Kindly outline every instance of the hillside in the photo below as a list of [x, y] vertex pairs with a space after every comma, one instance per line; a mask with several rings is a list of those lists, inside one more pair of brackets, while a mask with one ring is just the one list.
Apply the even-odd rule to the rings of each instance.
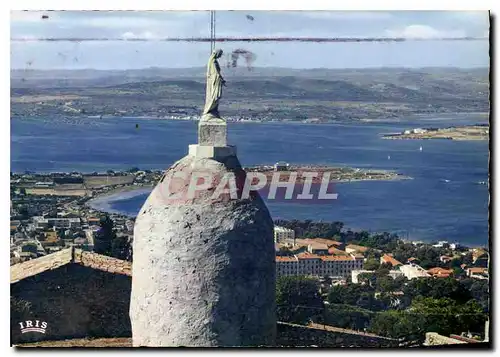
[[[471, 69], [442, 68], [406, 69], [355, 69], [337, 70], [319, 69], [305, 70], [274, 68], [258, 68], [252, 69], [232, 68], [222, 70], [227, 82], [220, 109], [223, 116], [267, 120], [271, 119], [284, 120], [320, 119], [320, 121], [389, 118], [428, 113], [485, 112], [489, 109], [489, 74], [487, 68]], [[89, 116], [111, 115], [118, 116], [198, 116], [204, 101], [204, 68], [176, 69], [151, 68], [140, 70], [115, 71], [80, 70], [68, 71], [31, 71], [11, 70], [11, 115], [16, 116]]]

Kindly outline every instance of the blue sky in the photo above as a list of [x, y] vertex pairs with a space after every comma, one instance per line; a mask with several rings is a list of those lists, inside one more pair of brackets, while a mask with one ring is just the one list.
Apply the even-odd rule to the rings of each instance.
[[[411, 41], [400, 43], [225, 43], [217, 45], [227, 53], [239, 48], [249, 50], [255, 54], [254, 66], [264, 66], [299, 68], [355, 68], [395, 66], [400, 67], [450, 66], [461, 67], [489, 66], [488, 41], [436, 41], [431, 39], [442, 37], [488, 37], [489, 22], [487, 12], [455, 11], [365, 11], [342, 12], [338, 11], [305, 12], [277, 11], [217, 11], [217, 36], [355, 37], [389, 37], [424, 38], [432, 41]], [[37, 11], [11, 11], [11, 38], [67, 37], [88, 38], [149, 38], [149, 42], [21, 42], [11, 41], [11, 68], [73, 69], [77, 68], [122, 69], [152, 67], [166, 67], [170, 68], [204, 66], [209, 54], [209, 43], [157, 42], [154, 38], [175, 37], [209, 37], [209, 11], [180, 12], [70, 11], [43, 12]], [[251, 15], [255, 20], [248, 20], [246, 15]], [[49, 19], [41, 19], [44, 14], [48, 15]]]

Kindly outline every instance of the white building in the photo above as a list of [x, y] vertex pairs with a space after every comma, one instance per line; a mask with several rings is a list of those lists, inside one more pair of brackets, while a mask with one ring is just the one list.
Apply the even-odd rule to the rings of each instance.
[[408, 280], [414, 279], [415, 278], [430, 277], [430, 275], [426, 270], [419, 266], [415, 264], [408, 264], [400, 266], [399, 265], [399, 269], [404, 275]]
[[39, 217], [33, 217], [33, 221], [36, 229], [46, 229], [52, 226], [56, 228], [78, 228], [81, 226], [81, 222], [80, 218], [46, 218], [38, 216]]
[[283, 161], [278, 161], [280, 162], [275, 163], [274, 167], [274, 171], [288, 171], [290, 167], [291, 166], [287, 163]]
[[305, 252], [292, 256], [276, 256], [276, 270], [277, 276], [297, 275], [316, 276], [333, 276], [346, 278], [351, 275], [352, 270], [357, 270], [362, 269], [364, 261], [363, 256], [349, 255], [340, 256], [326, 255], [318, 255]]
[[285, 240], [294, 240], [295, 238], [295, 234], [294, 230], [279, 226], [275, 226], [274, 229], [274, 239], [275, 243], [279, 243]]
[[448, 241], [439, 241], [438, 243], [433, 245], [433, 247], [440, 248], [442, 248], [445, 244], [449, 244]]
[[428, 131], [425, 129], [419, 128], [415, 128], [414, 130], [413, 128], [413, 133], [418, 134], [425, 133]]

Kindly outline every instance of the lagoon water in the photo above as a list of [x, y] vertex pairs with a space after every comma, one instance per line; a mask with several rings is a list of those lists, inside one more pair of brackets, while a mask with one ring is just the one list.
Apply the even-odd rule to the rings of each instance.
[[[472, 115], [409, 118], [401, 122], [341, 123], [323, 125], [279, 123], [229, 123], [229, 142], [238, 146], [238, 155], [242, 165], [272, 164], [282, 160], [294, 164], [319, 164], [395, 170], [414, 179], [388, 182], [354, 182], [337, 184], [335, 190], [339, 198], [327, 204], [267, 202], [273, 218], [343, 221], [348, 228], [395, 232], [410, 239], [455, 241], [472, 245], [486, 245], [488, 241], [488, 186], [477, 183], [488, 180], [489, 143], [485, 141], [414, 140], [382, 140], [380, 134], [418, 127], [444, 127], [487, 122], [487, 117]], [[197, 123], [189, 121], [148, 120], [131, 118], [93, 119], [11, 118], [11, 171], [22, 172], [27, 170], [40, 172], [71, 171], [91, 172], [138, 167], [142, 169], [165, 169], [187, 154], [188, 145], [196, 142]], [[101, 203], [110, 210], [135, 216], [148, 194], [144, 190]]]

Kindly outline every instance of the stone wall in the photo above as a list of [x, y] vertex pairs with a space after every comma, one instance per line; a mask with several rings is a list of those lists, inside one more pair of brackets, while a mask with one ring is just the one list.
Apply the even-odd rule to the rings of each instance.
[[277, 327], [277, 346], [284, 347], [338, 347], [371, 347], [375, 348], [382, 347], [398, 347], [398, 341], [374, 335], [358, 333], [350, 333], [346, 330], [342, 329], [337, 329], [338, 331], [334, 332], [328, 330], [293, 324], [278, 322]]
[[452, 338], [444, 336], [434, 332], [429, 332], [427, 333], [426, 334], [426, 339], [424, 343], [425, 346], [448, 345], [453, 344], [466, 344], [466, 342], [462, 341]]
[[[50, 270], [24, 279], [11, 285], [11, 343], [16, 343], [86, 337], [119, 337], [131, 335], [130, 319], [128, 313], [130, 301], [131, 277], [124, 274], [105, 272], [76, 264], [68, 264], [54, 270]], [[21, 334], [19, 322], [28, 320], [38, 320], [47, 322], [46, 333], [32, 332]]]

